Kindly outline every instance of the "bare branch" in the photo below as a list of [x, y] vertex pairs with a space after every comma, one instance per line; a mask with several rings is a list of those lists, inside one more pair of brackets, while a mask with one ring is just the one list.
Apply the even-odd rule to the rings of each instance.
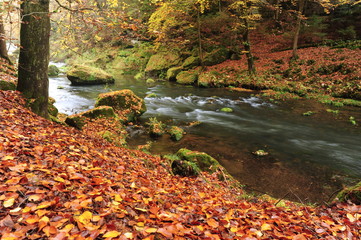
[[88, 10], [90, 11], [94, 9], [91, 8], [85, 8], [73, 9], [66, 6], [65, 6], [58, 1], [60, 0], [55, 0], [55, 1], [60, 7], [72, 12], [75, 12]]

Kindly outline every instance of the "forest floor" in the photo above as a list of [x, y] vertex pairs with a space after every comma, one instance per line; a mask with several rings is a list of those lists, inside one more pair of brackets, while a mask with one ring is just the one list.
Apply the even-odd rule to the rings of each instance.
[[320, 102], [340, 106], [346, 105], [361, 106], [361, 66], [361, 49], [337, 48], [333, 48], [325, 46], [302, 48], [297, 50], [298, 59], [294, 61], [290, 61], [292, 54], [292, 50], [278, 50], [286, 46], [281, 37], [269, 35], [254, 34], [252, 38], [253, 53], [255, 58], [255, 65], [257, 72], [255, 76], [249, 77], [247, 73], [247, 63], [246, 58], [243, 54], [240, 60], [228, 60], [220, 64], [208, 67], [206, 71], [211, 72], [217, 72], [218, 77], [225, 82], [234, 82], [235, 78], [242, 87], [260, 90], [269, 90], [264, 96], [277, 99], [298, 98], [302, 97], [319, 100]]
[[205, 173], [195, 178], [173, 176], [164, 159], [141, 152], [117, 147], [90, 133], [86, 134], [72, 128], [48, 121], [36, 115], [24, 107], [25, 102], [17, 91], [0, 91], [0, 236], [2, 240], [19, 239], [254, 239], [292, 239], [296, 240], [313, 239], [361, 239], [361, 206], [350, 203], [334, 203], [328, 206], [310, 207], [286, 201], [280, 201], [269, 199], [245, 198], [242, 190], [230, 182], [218, 180], [217, 173], [210, 175]]

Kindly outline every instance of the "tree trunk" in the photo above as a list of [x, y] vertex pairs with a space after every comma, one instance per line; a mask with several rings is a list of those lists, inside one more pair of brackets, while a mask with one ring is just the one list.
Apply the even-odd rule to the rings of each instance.
[[293, 60], [297, 59], [298, 55], [297, 56], [297, 51], [298, 45], [299, 35], [301, 27], [302, 16], [305, 2], [307, 0], [299, 0], [299, 9], [297, 15], [296, 29], [295, 32], [293, 42], [293, 50], [291, 60]]
[[250, 41], [249, 38], [249, 27], [250, 29], [249, 23], [247, 19], [244, 19], [245, 28], [245, 32], [243, 34], [243, 42], [244, 48], [246, 52], [247, 61], [248, 65], [248, 71], [250, 75], [254, 75], [256, 72], [255, 66], [254, 63], [254, 58], [252, 54]]
[[6, 39], [2, 16], [0, 14], [0, 57], [7, 60], [11, 65], [11, 61], [8, 55], [6, 44]]
[[197, 9], [197, 26], [198, 42], [199, 52], [199, 56], [201, 63], [202, 71], [204, 67], [204, 62], [202, 46], [201, 31], [200, 14], [200, 9]]
[[280, 0], [276, 0], [275, 7], [276, 5], [275, 16], [274, 17], [277, 22], [279, 20], [280, 8]]
[[21, 5], [21, 15], [22, 21], [20, 33], [20, 40], [21, 48], [19, 57], [18, 78], [18, 84], [17, 89], [27, 98], [33, 111], [42, 117], [49, 118], [48, 111], [48, 90], [49, 84], [48, 75], [49, 53], [50, 18], [49, 13], [49, 0], [24, 0]]

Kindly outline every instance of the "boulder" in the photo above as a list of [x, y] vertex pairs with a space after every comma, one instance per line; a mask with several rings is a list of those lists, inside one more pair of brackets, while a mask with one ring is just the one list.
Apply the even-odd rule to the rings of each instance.
[[360, 182], [354, 186], [346, 188], [339, 193], [338, 194], [336, 198], [338, 201], [345, 202], [350, 201], [356, 204], [360, 205], [361, 203], [361, 182]]
[[182, 65], [183, 69], [191, 69], [196, 67], [200, 65], [201, 63], [201, 61], [199, 57], [198, 57], [191, 56], [186, 59], [185, 60]]
[[210, 66], [218, 64], [223, 62], [229, 59], [230, 51], [224, 48], [219, 48], [221, 49], [217, 49], [211, 52], [206, 54], [203, 60], [203, 64], [206, 66]]
[[191, 162], [196, 163], [200, 170], [203, 171], [213, 172], [217, 170], [218, 169], [220, 165], [218, 161], [209, 155], [203, 152], [193, 151], [190, 150], [185, 148], [181, 148], [177, 153], [177, 156], [181, 158], [180, 159]]
[[48, 76], [55, 77], [53, 76], [58, 76], [60, 72], [59, 68], [58, 67], [54, 65], [50, 65], [48, 68]]
[[198, 77], [198, 72], [194, 71], [181, 71], [176, 77], [176, 82], [180, 84], [187, 85], [191, 85], [195, 83], [197, 81]]
[[55, 99], [50, 97], [49, 96], [48, 103], [48, 111], [51, 116], [57, 117], [58, 113], [58, 109], [55, 107], [54, 102], [55, 104]]
[[65, 121], [68, 125], [75, 127], [79, 129], [82, 129], [89, 119], [106, 118], [113, 118], [118, 119], [118, 117], [113, 108], [109, 106], [100, 106], [93, 109], [87, 111], [72, 115], [68, 116]]
[[135, 95], [132, 90], [127, 89], [111, 92], [100, 94], [95, 105], [96, 107], [101, 106], [108, 106], [112, 107], [118, 113], [120, 117], [123, 117], [125, 121], [130, 122], [135, 121], [136, 118], [141, 115], [146, 111], [146, 106], [144, 100]]
[[221, 108], [220, 111], [223, 112], [230, 113], [234, 111], [232, 108], [226, 107], [225, 108]]
[[16, 86], [15, 83], [7, 81], [1, 80], [0, 81], [0, 90], [16, 90]]
[[112, 76], [101, 69], [93, 67], [82, 65], [76, 65], [67, 72], [67, 78], [71, 81], [72, 85], [94, 85], [101, 84], [114, 83], [114, 79]]
[[149, 60], [145, 69], [145, 71], [148, 76], [158, 76], [163, 72], [172, 67], [175, 66], [179, 65], [181, 62], [181, 58], [179, 54], [175, 52], [161, 52], [151, 56]]
[[162, 136], [165, 132], [165, 124], [164, 124], [160, 121], [159, 121], [155, 118], [150, 118], [148, 123], [147, 123], [149, 126], [149, 133], [151, 137], [155, 137], [156, 138]]
[[166, 75], [166, 79], [169, 81], [176, 81], [176, 78], [178, 74], [182, 71], [182, 67], [178, 67], [180, 66], [176, 67], [173, 67], [168, 69]]
[[182, 139], [184, 134], [184, 130], [181, 128], [176, 126], [172, 126], [168, 131], [168, 132], [173, 140], [178, 141]]

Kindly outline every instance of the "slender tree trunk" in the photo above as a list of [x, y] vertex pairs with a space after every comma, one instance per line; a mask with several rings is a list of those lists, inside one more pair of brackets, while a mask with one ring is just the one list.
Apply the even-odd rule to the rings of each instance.
[[27, 98], [33, 111], [42, 117], [49, 118], [48, 111], [48, 90], [49, 84], [48, 75], [49, 53], [50, 18], [49, 15], [49, 0], [24, 0], [21, 5], [21, 15], [22, 21], [20, 33], [20, 40], [21, 48], [19, 57], [18, 78], [18, 84], [17, 89]]
[[8, 55], [8, 53], [6, 45], [6, 41], [5, 30], [2, 17], [0, 14], [0, 57], [7, 60], [11, 65], [11, 61]]
[[275, 16], [274, 17], [277, 22], [279, 20], [280, 6], [279, 7], [280, 3], [280, 0], [276, 0], [275, 7], [276, 5]]
[[197, 12], [197, 25], [198, 41], [199, 53], [199, 57], [201, 62], [202, 70], [204, 66], [203, 61], [204, 63], [202, 47], [201, 31], [200, 14], [200, 9], [198, 9]]
[[305, 3], [306, 0], [299, 0], [299, 7], [298, 11], [297, 16], [296, 28], [293, 41], [293, 48], [291, 60], [297, 59], [297, 52], [299, 36], [300, 31], [301, 27], [302, 16]]
[[255, 66], [254, 63], [254, 58], [251, 50], [251, 46], [249, 38], [249, 27], [250, 29], [249, 23], [247, 19], [244, 19], [245, 28], [245, 32], [243, 34], [243, 42], [244, 48], [246, 52], [247, 61], [248, 65], [248, 71], [250, 75], [254, 75], [256, 72]]

